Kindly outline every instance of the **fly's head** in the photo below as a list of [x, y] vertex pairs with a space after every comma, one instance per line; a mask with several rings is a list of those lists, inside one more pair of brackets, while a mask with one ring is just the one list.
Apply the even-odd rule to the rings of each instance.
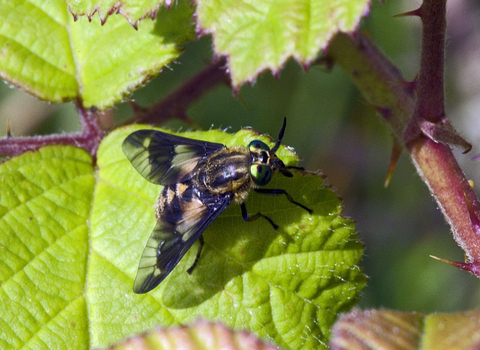
[[278, 158], [275, 154], [281, 143], [284, 133], [286, 125], [286, 119], [285, 117], [283, 125], [278, 138], [273, 148], [271, 149], [263, 142], [259, 140], [251, 141], [248, 147], [251, 156], [250, 173], [254, 182], [258, 186], [263, 186], [269, 183], [273, 173], [277, 171], [281, 172], [285, 176], [290, 177], [294, 176], [287, 168], [281, 159]]

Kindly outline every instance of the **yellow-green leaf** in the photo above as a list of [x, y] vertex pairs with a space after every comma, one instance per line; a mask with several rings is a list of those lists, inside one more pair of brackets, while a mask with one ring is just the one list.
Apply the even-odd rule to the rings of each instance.
[[[199, 263], [190, 276], [185, 271], [192, 263], [196, 249], [196, 244], [166, 279], [151, 293], [139, 295], [132, 294], [132, 287], [141, 254], [155, 223], [154, 205], [162, 187], [150, 183], [137, 173], [121, 150], [121, 144], [127, 135], [143, 126], [135, 126], [116, 131], [105, 139], [98, 153], [99, 172], [91, 220], [92, 253], [89, 262], [89, 277], [87, 295], [91, 313], [96, 314], [92, 321], [92, 343], [96, 346], [103, 346], [156, 325], [167, 326], [190, 323], [200, 317], [219, 321], [235, 329], [248, 329], [261, 338], [267, 339], [286, 349], [316, 349], [324, 347], [328, 340], [329, 330], [338, 313], [347, 309], [353, 304], [365, 283], [365, 277], [357, 265], [363, 250], [362, 245], [357, 241], [352, 222], [339, 216], [341, 212], [341, 201], [325, 184], [322, 176], [311, 174], [302, 176], [298, 171], [292, 179], [277, 174], [269, 187], [287, 189], [294, 199], [314, 209], [312, 215], [288, 202], [283, 196], [269, 196], [252, 193], [245, 204], [250, 213], [261, 211], [281, 227], [276, 232], [266, 220], [245, 223], [241, 217], [240, 208], [233, 204], [211, 224], [204, 234], [205, 244]], [[181, 136], [222, 143], [228, 146], [245, 145], [260, 136], [248, 130], [242, 130], [233, 135], [214, 130], [206, 132], [187, 132]], [[282, 147], [278, 154], [287, 164], [295, 164], [298, 158], [288, 149]], [[122, 299], [121, 305], [111, 302], [112, 294]], [[261, 140], [272, 144], [271, 140], [262, 135]]]
[[157, 20], [142, 21], [136, 31], [122, 16], [113, 16], [102, 26], [99, 20], [90, 22], [86, 17], [80, 17], [76, 22], [63, 0], [43, 1], [39, 0], [25, 1], [0, 0], [0, 77], [42, 99], [53, 102], [60, 102], [80, 98], [85, 107], [94, 107], [104, 109], [119, 101], [135, 89], [160, 71], [166, 65], [179, 56], [182, 51], [181, 45], [194, 37], [192, 16], [194, 10], [189, 1], [179, 0], [168, 10], [162, 6]]
[[37, 152], [30, 152], [0, 165], [0, 325], [0, 349], [46, 349], [59, 348], [88, 349], [88, 317], [85, 296], [85, 286], [89, 236], [88, 219], [90, 214], [95, 180], [90, 156], [83, 150], [72, 147], [46, 147]]
[[[271, 196], [251, 193], [246, 203], [249, 213], [265, 213], [280, 227], [276, 232], [267, 221], [243, 222], [238, 205], [232, 204], [204, 231], [205, 245], [199, 263], [190, 276], [185, 272], [195, 255], [196, 244], [157, 289], [145, 294], [137, 295], [132, 291], [139, 260], [149, 235], [155, 224], [154, 204], [162, 188], [148, 182], [138, 174], [122, 152], [121, 144], [127, 135], [142, 126], [134, 126], [114, 131], [104, 139], [98, 151], [98, 167], [95, 174], [91, 157], [84, 151], [75, 147], [51, 146], [12, 159], [0, 165], [0, 324], [0, 349], [84, 349], [109, 345], [157, 326], [183, 325], [201, 318], [221, 322], [235, 330], [246, 330], [285, 349], [323, 349], [328, 341], [330, 327], [340, 312], [347, 310], [354, 304], [367, 280], [357, 265], [363, 251], [351, 221], [341, 217], [341, 201], [324, 183], [323, 176], [296, 171], [293, 179], [275, 174], [269, 186], [285, 189], [298, 201], [313, 209], [313, 215], [292, 204], [283, 196]], [[181, 135], [229, 145], [247, 145], [252, 139], [260, 139], [272, 145], [273, 141], [250, 130], [242, 130], [234, 134], [213, 130], [205, 132], [189, 132]], [[277, 154], [288, 164], [294, 165], [299, 158], [290, 150], [282, 146]]]
[[258, 1], [254, 0], [239, 1], [231, 0], [227, 1], [221, 0], [199, 0], [197, 13], [198, 23], [201, 32], [213, 34], [215, 52], [219, 55], [224, 55], [228, 57], [233, 84], [237, 87], [247, 81], [253, 81], [260, 72], [266, 69], [270, 69], [274, 72], [278, 72], [289, 57], [293, 57], [302, 64], [307, 65], [316, 58], [321, 49], [325, 49], [332, 36], [338, 31], [353, 31], [358, 25], [362, 17], [368, 10], [370, 0], [333, 1], [329, 0], [287, 0], [283, 1], [271, 0]]

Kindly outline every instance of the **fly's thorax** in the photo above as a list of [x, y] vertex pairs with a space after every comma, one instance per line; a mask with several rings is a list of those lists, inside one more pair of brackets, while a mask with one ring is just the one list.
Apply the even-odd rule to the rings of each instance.
[[243, 147], [234, 147], [218, 151], [210, 156], [202, 165], [198, 170], [197, 178], [197, 182], [209, 192], [219, 194], [230, 192], [244, 191], [250, 187], [251, 179], [249, 167], [251, 159], [249, 154]]

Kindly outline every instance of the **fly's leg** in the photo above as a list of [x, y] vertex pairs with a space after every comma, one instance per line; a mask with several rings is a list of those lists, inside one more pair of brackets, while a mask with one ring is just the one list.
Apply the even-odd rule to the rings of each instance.
[[243, 220], [248, 222], [256, 220], [261, 217], [262, 217], [268, 221], [272, 226], [275, 229], [273, 230], [277, 230], [278, 229], [278, 225], [277, 225], [268, 217], [264, 215], [259, 212], [257, 214], [253, 215], [248, 214], [245, 204], [246, 203], [241, 203], [241, 207], [242, 215]]
[[188, 267], [187, 273], [190, 275], [197, 264], [199, 260], [203, 248], [204, 242], [203, 235], [200, 235], [199, 240], [199, 245], [195, 259], [193, 263], [189, 269]]
[[285, 190], [281, 189], [255, 189], [255, 192], [263, 194], [276, 195], [280, 195], [284, 194], [289, 201], [294, 204], [302, 208], [308, 212], [309, 214], [313, 214], [313, 210], [307, 207], [302, 204], [295, 201], [293, 199], [290, 194], [288, 194]]

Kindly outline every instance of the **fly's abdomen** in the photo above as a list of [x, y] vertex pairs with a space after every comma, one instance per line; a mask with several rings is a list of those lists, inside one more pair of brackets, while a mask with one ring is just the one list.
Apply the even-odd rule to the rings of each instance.
[[246, 187], [244, 186], [250, 182], [250, 175], [249, 171], [250, 157], [247, 153], [230, 149], [225, 149], [211, 156], [203, 166], [199, 169], [198, 178], [199, 182], [210, 192], [219, 194], [229, 192], [234, 192]]

